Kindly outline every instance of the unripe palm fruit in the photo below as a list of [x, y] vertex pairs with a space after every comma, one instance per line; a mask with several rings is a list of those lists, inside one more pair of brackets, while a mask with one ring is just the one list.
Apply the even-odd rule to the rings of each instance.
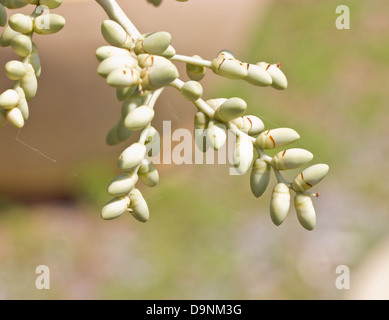
[[225, 145], [227, 137], [227, 133], [226, 126], [222, 123], [212, 123], [210, 122], [208, 127], [206, 130], [207, 138], [207, 142], [208, 140], [209, 144], [213, 149], [218, 150], [222, 148]]
[[314, 209], [311, 196], [303, 194], [297, 194], [294, 199], [294, 204], [297, 216], [300, 223], [304, 228], [308, 230], [312, 230], [315, 228], [316, 222], [316, 218], [315, 209]]
[[168, 48], [171, 43], [171, 35], [167, 32], [162, 31], [158, 32], [155, 32], [147, 34], [144, 39], [140, 39], [136, 44], [134, 49], [136, 54], [147, 53], [155, 55], [160, 55], [164, 53]]
[[142, 129], [146, 127], [153, 119], [155, 114], [154, 110], [147, 106], [140, 106], [129, 113], [124, 120], [124, 124], [126, 128], [133, 131]]
[[303, 192], [309, 189], [320, 182], [328, 173], [329, 169], [329, 166], [325, 164], [317, 164], [312, 166], [311, 166], [304, 170], [299, 174], [295, 177], [292, 183], [292, 188], [297, 192]]
[[15, 81], [19, 80], [25, 76], [27, 72], [27, 68], [26, 68], [25, 64], [20, 61], [16, 60], [12, 60], [5, 64], [5, 71], [8, 78]]
[[217, 120], [225, 122], [230, 121], [239, 117], [245, 112], [247, 108], [247, 104], [244, 100], [240, 98], [235, 97], [233, 98], [228, 99], [215, 111], [215, 117]]
[[290, 199], [291, 195], [288, 186], [283, 183], [278, 183], [275, 187], [273, 191], [271, 200], [270, 209], [271, 218], [274, 224], [278, 226], [284, 221], [288, 213], [290, 206]]
[[26, 57], [30, 55], [32, 51], [32, 42], [30, 37], [21, 34], [14, 37], [11, 43], [12, 48], [15, 53], [22, 57]]
[[265, 149], [271, 149], [287, 145], [297, 141], [300, 137], [298, 133], [295, 130], [287, 128], [279, 128], [275, 129], [271, 129], [261, 133], [257, 138], [256, 143], [260, 148]]
[[20, 35], [20, 33], [13, 30], [11, 27], [7, 26], [3, 31], [0, 37], [0, 46], [2, 47], [6, 47], [11, 45], [13, 39], [18, 35]]
[[260, 197], [266, 190], [268, 186], [270, 180], [271, 166], [259, 157], [255, 161], [253, 165], [250, 177], [250, 184], [251, 190], [255, 197]]
[[[206, 67], [199, 66], [190, 64], [186, 64], [186, 72], [189, 78], [194, 81], [198, 81], [202, 80], [206, 73]], [[192, 57], [194, 58], [201, 59], [201, 57], [196, 55]]]
[[66, 23], [66, 22], [65, 18], [60, 15], [56, 14], [49, 14], [45, 15], [42, 15], [38, 17], [34, 20], [34, 32], [44, 35], [53, 34], [58, 32], [63, 29]]
[[110, 201], [104, 206], [102, 210], [101, 215], [103, 219], [108, 220], [114, 219], [120, 216], [125, 213], [128, 209], [128, 204], [129, 206], [130, 201], [128, 197], [119, 197]]
[[101, 27], [101, 31], [104, 38], [107, 42], [113, 46], [122, 48], [131, 49], [135, 46], [134, 45], [131, 38], [121, 26], [116, 22], [112, 20], [106, 20], [102, 23]]
[[298, 148], [294, 148], [286, 150], [277, 153], [272, 159], [272, 165], [274, 169], [281, 170], [285, 170], [294, 169], [300, 167], [313, 159], [313, 154], [306, 150]]
[[118, 160], [118, 167], [123, 170], [129, 170], [134, 168], [138, 166], [142, 161], [146, 154], [146, 148], [144, 144], [139, 143], [135, 143], [123, 151]]
[[26, 34], [32, 32], [33, 28], [33, 21], [31, 17], [31, 16], [18, 13], [17, 13], [10, 16], [9, 21], [9, 25], [14, 31], [22, 33], [22, 34]]
[[0, 94], [0, 109], [10, 109], [14, 108], [17, 104], [19, 102], [20, 98], [19, 94], [14, 90], [13, 89], [9, 89]]
[[63, 0], [39, 0], [39, 4], [48, 7], [50, 9], [55, 9], [59, 7], [63, 2]]
[[200, 99], [203, 93], [203, 88], [199, 82], [195, 81], [188, 81], [183, 85], [181, 89], [181, 93], [185, 99], [192, 102], [197, 100]]
[[15, 108], [10, 109], [7, 113], [7, 120], [13, 125], [18, 128], [22, 128], [23, 127], [25, 123], [21, 110], [15, 107]]
[[130, 200], [130, 204], [129, 207], [133, 210], [131, 214], [139, 221], [142, 222], [147, 222], [149, 219], [149, 210], [146, 202], [141, 193], [138, 189], [134, 189], [130, 192], [129, 196]]
[[254, 152], [253, 151], [253, 145], [249, 138], [245, 136], [239, 136], [236, 138], [236, 142], [234, 147], [233, 158], [234, 167], [235, 167], [238, 173], [242, 175], [247, 173], [247, 172], [250, 168], [253, 161]]

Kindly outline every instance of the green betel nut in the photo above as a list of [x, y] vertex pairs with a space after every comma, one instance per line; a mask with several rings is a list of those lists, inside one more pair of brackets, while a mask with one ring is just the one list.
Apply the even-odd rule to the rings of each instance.
[[294, 169], [300, 167], [313, 159], [313, 154], [307, 150], [296, 148], [285, 150], [278, 153], [272, 158], [272, 167], [278, 170], [283, 170]]
[[121, 26], [116, 22], [112, 20], [106, 20], [102, 23], [101, 27], [101, 31], [104, 38], [107, 42], [113, 46], [122, 48], [131, 49], [132, 49], [134, 45], [131, 38]]
[[24, 63], [21, 62], [16, 60], [13, 60], [6, 63], [5, 68], [5, 72], [7, 76], [10, 80], [14, 80], [16, 81], [21, 79], [26, 75], [27, 71], [27, 69]]
[[188, 81], [183, 85], [181, 89], [181, 93], [185, 99], [187, 99], [189, 101], [195, 101], [201, 98], [201, 97], [203, 93], [203, 88], [199, 82], [195, 81]]
[[13, 30], [11, 27], [7, 26], [3, 31], [0, 37], [0, 46], [5, 47], [10, 46], [11, 44], [13, 39], [18, 35], [20, 35], [20, 33]]
[[32, 51], [32, 43], [31, 38], [25, 35], [16, 35], [18, 36], [14, 37], [11, 43], [12, 48], [14, 52], [18, 55], [22, 57], [26, 57], [30, 55]]
[[10, 15], [9, 21], [9, 25], [14, 31], [19, 32], [23, 34], [26, 34], [32, 32], [33, 28], [33, 21], [31, 17], [31, 16], [26, 15], [18, 13], [11, 16]]
[[35, 71], [31, 64], [27, 64], [27, 73], [20, 81], [20, 85], [23, 90], [24, 91], [26, 100], [28, 101], [35, 97], [38, 89], [38, 83], [37, 79], [35, 75]]
[[60, 15], [56, 14], [45, 14], [47, 15], [42, 15], [38, 17], [34, 20], [34, 32], [44, 35], [53, 34], [58, 32], [63, 29], [66, 23], [66, 22], [65, 18]]
[[233, 160], [234, 166], [237, 172], [242, 175], [247, 173], [250, 168], [253, 161], [254, 154], [253, 149], [253, 145], [249, 138], [244, 136], [239, 136], [236, 138], [236, 142], [234, 148], [233, 156]]
[[322, 180], [327, 175], [329, 170], [329, 166], [325, 164], [317, 164], [312, 166], [311, 166], [304, 170], [299, 174], [295, 177], [292, 183], [292, 188], [297, 192], [303, 192], [311, 188]]
[[234, 97], [227, 100], [218, 107], [215, 114], [215, 118], [218, 120], [225, 122], [230, 121], [239, 117], [245, 112], [247, 108], [247, 104], [246, 103], [243, 99]]
[[114, 70], [110, 73], [109, 74], [106, 79], [107, 80], [107, 84], [113, 87], [118, 88], [123, 88], [130, 87], [138, 85], [140, 80], [139, 76], [139, 72], [135, 69], [121, 68], [119, 68]]
[[260, 158], [257, 158], [254, 163], [252, 169], [250, 177], [250, 184], [251, 190], [255, 197], [260, 197], [266, 190], [269, 184], [270, 178], [271, 168], [270, 164], [267, 163]]
[[294, 130], [289, 128], [279, 128], [277, 129], [272, 129], [261, 133], [257, 138], [256, 143], [260, 148], [265, 149], [271, 149], [287, 145], [292, 143], [296, 141], [300, 138], [299, 134]]
[[161, 56], [154, 55], [148, 54], [139, 54], [137, 57], [138, 63], [141, 68], [146, 68], [155, 66], [166, 65], [172, 65], [172, 62], [169, 60]]
[[0, 4], [0, 26], [3, 27], [6, 25], [7, 21], [7, 14], [5, 8], [1, 2]]
[[128, 211], [128, 206], [130, 202], [129, 198], [127, 197], [119, 197], [110, 201], [104, 206], [102, 210], [101, 215], [103, 219], [108, 220], [114, 219], [120, 216], [126, 212]]
[[129, 195], [130, 200], [130, 204], [129, 206], [132, 210], [132, 214], [134, 218], [141, 222], [147, 222], [149, 219], [149, 209], [146, 202], [141, 193], [138, 189], [133, 189]]
[[269, 73], [272, 79], [272, 87], [273, 87], [279, 90], [283, 90], [287, 88], [288, 84], [287, 79], [283, 72], [281, 70], [278, 64], [269, 64], [265, 62], [261, 62], [256, 64], [261, 67]]
[[117, 56], [130, 56], [130, 51], [126, 49], [114, 47], [115, 46], [102, 46], [97, 49], [95, 54], [98, 61], [100, 62], [110, 57]]
[[212, 61], [211, 68], [214, 73], [227, 78], [232, 79], [243, 79], [248, 76], [248, 72], [247, 67], [241, 62], [233, 58], [226, 58], [222, 55], [220, 55]]
[[146, 90], [155, 90], [167, 86], [171, 82], [175, 80], [179, 75], [177, 68], [173, 65], [162, 65], [154, 67], [144, 69], [141, 74], [142, 81], [141, 84], [142, 88]]
[[257, 65], [249, 64], [247, 64], [248, 75], [247, 76], [244, 80], [251, 84], [262, 87], [269, 86], [272, 84], [272, 78], [270, 74], [265, 70]]
[[289, 210], [291, 197], [289, 187], [283, 183], [278, 183], [275, 187], [273, 191], [271, 200], [270, 209], [271, 218], [274, 224], [278, 226], [285, 220]]
[[154, 110], [147, 106], [140, 106], [129, 113], [124, 120], [124, 124], [126, 128], [133, 131], [142, 129], [146, 127], [153, 119], [155, 114]]
[[300, 223], [304, 228], [308, 230], [312, 230], [315, 228], [316, 222], [316, 216], [314, 207], [312, 201], [311, 197], [309, 195], [301, 194], [297, 194], [294, 199], [294, 204], [297, 216]]
[[17, 107], [10, 109], [7, 113], [7, 120], [13, 125], [17, 128], [21, 128], [23, 127], [25, 123], [22, 113]]
[[135, 175], [130, 173], [123, 173], [112, 180], [108, 187], [108, 193], [113, 196], [120, 196], [128, 194], [134, 187], [136, 183], [138, 180], [138, 178], [136, 174]]
[[8, 89], [0, 95], [0, 108], [5, 109], [10, 109], [15, 107], [18, 103], [20, 99], [20, 97], [18, 93], [14, 90], [12, 89]]
[[123, 151], [118, 160], [118, 167], [123, 170], [129, 170], [134, 168], [138, 166], [142, 161], [146, 154], [146, 148], [144, 144], [139, 143], [135, 143]]
[[113, 71], [120, 68], [131, 69], [135, 68], [137, 66], [137, 62], [133, 57], [129, 56], [126, 56], [122, 55], [124, 56], [115, 56], [109, 57], [104, 60], [100, 63], [98, 67], [97, 72], [99, 75], [105, 78], [106, 77]]
[[135, 52], [138, 54], [143, 53], [147, 53], [155, 55], [162, 55], [169, 47], [171, 43], [171, 35], [167, 32], [162, 31], [160, 32], [156, 32], [148, 34], [145, 38], [138, 41], [135, 47]]

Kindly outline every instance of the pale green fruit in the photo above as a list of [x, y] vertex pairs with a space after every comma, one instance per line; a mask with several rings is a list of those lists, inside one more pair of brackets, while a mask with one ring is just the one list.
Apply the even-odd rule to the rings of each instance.
[[297, 192], [302, 192], [309, 189], [320, 182], [327, 175], [329, 170], [329, 166], [325, 164], [318, 164], [311, 166], [304, 170], [294, 178], [292, 185], [293, 190]]
[[35, 71], [31, 64], [27, 64], [27, 73], [20, 81], [20, 86], [23, 90], [24, 91], [26, 100], [28, 101], [35, 97], [38, 89], [38, 83], [37, 79], [35, 75]]
[[120, 196], [128, 194], [134, 187], [137, 181], [138, 181], [138, 177], [136, 174], [128, 173], [123, 173], [112, 180], [108, 187], [108, 193], [113, 196]]
[[3, 27], [6, 25], [7, 21], [7, 14], [5, 8], [1, 2], [0, 4], [0, 26]]
[[2, 128], [7, 122], [6, 113], [5, 115], [4, 111], [0, 110], [0, 128]]
[[37, 5], [39, 4], [39, 0], [19, 0], [24, 3], [33, 5]]
[[7, 120], [13, 125], [17, 128], [21, 128], [23, 127], [25, 123], [21, 110], [17, 108], [11, 108], [7, 113]]
[[11, 43], [12, 48], [15, 53], [22, 57], [26, 57], [30, 55], [32, 51], [32, 43], [31, 38], [25, 35], [16, 35], [18, 36], [14, 37]]
[[[199, 81], [203, 79], [206, 73], [206, 67], [199, 66], [190, 64], [186, 64], [186, 72], [189, 78], [194, 81]], [[202, 59], [200, 56], [195, 55], [193, 58]]]
[[149, 219], [149, 210], [146, 202], [141, 193], [138, 189], [133, 189], [129, 195], [130, 200], [130, 204], [129, 207], [133, 210], [131, 214], [139, 221], [142, 222], [147, 222]]
[[294, 204], [297, 216], [300, 223], [304, 228], [308, 230], [312, 230], [315, 228], [316, 224], [316, 215], [314, 207], [312, 201], [311, 197], [309, 195], [301, 194], [297, 194], [294, 199]]
[[17, 0], [4, 0], [1, 2], [5, 5], [4, 6], [10, 9], [15, 9], [25, 7], [27, 3], [23, 2], [25, 1]]
[[243, 99], [234, 97], [235, 98], [231, 98], [226, 101], [216, 110], [215, 117], [218, 120], [225, 122], [229, 121], [241, 116], [246, 110], [247, 109], [247, 105], [245, 101]]
[[254, 153], [253, 149], [253, 145], [249, 138], [244, 136], [237, 136], [233, 154], [233, 160], [234, 166], [237, 172], [242, 175], [247, 173], [250, 168], [253, 161]]
[[153, 157], [159, 154], [161, 146], [160, 134], [159, 133], [154, 127], [150, 126], [151, 127], [148, 127], [146, 132], [145, 134], [146, 138], [145, 140], [146, 152], [148, 156]]
[[274, 224], [278, 226], [285, 220], [289, 210], [291, 197], [289, 187], [283, 183], [278, 183], [273, 190], [270, 206], [270, 210], [271, 218]]
[[108, 85], [109, 85], [116, 88], [123, 88], [130, 87], [138, 85], [140, 80], [139, 77], [139, 72], [135, 69], [122, 68], [118, 68], [113, 71], [108, 75], [106, 80], [107, 80]]
[[9, 89], [0, 94], [0, 108], [6, 109], [10, 109], [15, 107], [18, 103], [20, 99], [20, 98], [19, 94], [14, 90], [13, 89]]
[[115, 124], [110, 130], [107, 135], [106, 137], [106, 141], [107, 145], [112, 146], [119, 144], [121, 141], [118, 137], [118, 124]]
[[172, 62], [169, 60], [161, 56], [154, 55], [148, 54], [139, 54], [137, 57], [139, 66], [142, 68], [146, 68], [155, 66], [166, 65], [172, 65]]
[[175, 80], [179, 75], [177, 68], [172, 64], [170, 65], [161, 65], [149, 68], [144, 69], [141, 74], [142, 81], [141, 84], [143, 89], [148, 90], [155, 90], [167, 86], [171, 82]]
[[276, 129], [272, 129], [261, 133], [257, 138], [256, 143], [260, 148], [265, 149], [271, 149], [287, 145], [292, 143], [296, 141], [300, 138], [299, 134], [294, 130], [289, 128], [278, 128]]
[[138, 142], [133, 144], [129, 147], [123, 151], [118, 160], [118, 167], [123, 170], [129, 170], [134, 168], [138, 166], [146, 155], [146, 146]]
[[40, 5], [45, 6], [46, 6], [50, 9], [54, 9], [59, 7], [63, 2], [63, 0], [39, 0]]
[[283, 170], [294, 169], [300, 167], [313, 159], [313, 154], [306, 150], [298, 148], [293, 148], [291, 149], [285, 150], [278, 153], [272, 158], [272, 165], [274, 169]]
[[154, 110], [147, 106], [140, 106], [129, 113], [124, 120], [124, 124], [126, 128], [133, 131], [142, 129], [146, 127], [153, 119], [155, 114]]
[[139, 176], [139, 178], [146, 186], [153, 187], [157, 185], [159, 181], [159, 175], [157, 170], [149, 159], [143, 159], [138, 172]]
[[206, 132], [207, 132], [206, 128], [207, 128], [209, 120], [207, 116], [203, 113], [198, 111], [195, 115], [194, 120], [194, 136], [195, 142], [197, 146], [202, 152], [206, 152], [207, 151], [209, 147], [209, 143], [207, 141], [207, 136]]
[[130, 51], [126, 49], [114, 47], [115, 46], [102, 46], [97, 49], [95, 55], [96, 53], [96, 57], [98, 60], [100, 62], [110, 57], [115, 56], [130, 56]]
[[110, 201], [104, 206], [102, 210], [101, 215], [103, 219], [108, 220], [114, 219], [120, 216], [126, 212], [128, 211], [128, 206], [130, 202], [129, 198], [127, 197], [119, 197]]
[[121, 110], [121, 115], [122, 119], [125, 119], [129, 113], [137, 108], [143, 104], [143, 98], [139, 96], [133, 96], [123, 102]]
[[255, 160], [255, 161], [253, 165], [250, 177], [250, 184], [251, 190], [255, 197], [260, 197], [266, 190], [269, 184], [270, 178], [271, 168], [270, 164], [269, 164], [264, 161], [259, 157]]
[[12, 60], [5, 64], [5, 72], [8, 78], [15, 81], [19, 80], [25, 76], [27, 72], [27, 68], [26, 68], [25, 64], [20, 61], [14, 60]]
[[33, 41], [32, 46], [32, 51], [29, 57], [29, 63], [31, 64], [35, 71], [35, 75], [37, 78], [40, 77], [41, 73], [41, 65], [40, 58], [39, 56], [37, 47], [35, 43]]
[[27, 101], [25, 98], [21, 98], [18, 103], [16, 107], [17, 108], [20, 110], [24, 119], [24, 120], [28, 120], [29, 116], [29, 109]]
[[22, 34], [26, 34], [32, 32], [33, 28], [33, 21], [31, 17], [31, 16], [18, 13], [17, 13], [10, 16], [9, 21], [9, 25], [14, 31], [22, 33]]
[[256, 65], [251, 64], [247, 64], [248, 75], [247, 76], [244, 80], [251, 84], [262, 87], [269, 86], [272, 84], [272, 78], [270, 74], [267, 71], [260, 67]]
[[209, 144], [213, 149], [218, 150], [222, 148], [225, 145], [227, 137], [227, 133], [226, 126], [222, 123], [212, 123], [210, 122], [208, 127], [206, 130], [207, 138], [207, 142], [208, 140]]
[[227, 101], [227, 99], [225, 98], [219, 98], [215, 99], [211, 99], [206, 101], [206, 102], [212, 109], [216, 111], [223, 103]]
[[11, 28], [8, 25], [3, 31], [0, 37], [0, 46], [5, 47], [6, 47], [11, 45], [12, 41], [16, 36], [20, 35], [20, 33], [15, 31]]
[[146, 35], [144, 39], [140, 39], [136, 44], [134, 49], [136, 54], [147, 53], [155, 55], [161, 55], [167, 50], [171, 43], [171, 35], [167, 32], [162, 31], [158, 32], [151, 33]]
[[147, 0], [147, 1], [155, 6], [159, 6], [162, 2], [162, 0]]
[[47, 14], [37, 17], [34, 21], [34, 32], [44, 35], [53, 34], [58, 32], [63, 29], [66, 23], [66, 22], [65, 18], [60, 15], [56, 14]]
[[122, 69], [132, 69], [136, 67], [137, 66], [137, 62], [133, 57], [129, 56], [113, 56], [107, 58], [100, 63], [97, 70], [97, 73], [101, 76], [105, 78], [106, 77], [112, 72], [117, 69], [121, 68]]
[[253, 115], [246, 115], [248, 116], [239, 117], [233, 120], [232, 119], [232, 123], [236, 125], [240, 130], [246, 133], [251, 136], [254, 136], [259, 134], [263, 131], [265, 127], [263, 121], [259, 118]]
[[269, 64], [265, 62], [261, 62], [256, 64], [261, 67], [269, 73], [272, 79], [272, 87], [277, 88], [275, 89], [281, 90], [286, 89], [288, 85], [288, 82], [286, 77], [277, 64]]
[[170, 59], [176, 55], [176, 50], [170, 45], [169, 44], [168, 48], [160, 55], [168, 59]]
[[130, 130], [124, 126], [124, 124], [123, 119], [120, 119], [117, 125], [117, 136], [121, 143], [121, 141], [123, 141], [127, 140], [133, 133], [134, 132]]
[[116, 89], [116, 96], [119, 101], [123, 101], [131, 97], [135, 92], [138, 88], [137, 86], [131, 86], [133, 87], [117, 88]]
[[200, 99], [203, 93], [203, 88], [199, 82], [195, 81], [189, 81], [185, 83], [181, 89], [181, 93], [185, 99], [186, 99], [193, 102], [199, 99]]
[[215, 74], [231, 79], [243, 79], [247, 77], [248, 73], [247, 67], [241, 62], [233, 58], [226, 58], [222, 55], [220, 55], [212, 61], [211, 69]]
[[101, 31], [104, 38], [107, 42], [113, 46], [122, 48], [131, 49], [135, 46], [134, 45], [132, 39], [120, 25], [116, 22], [112, 20], [106, 20], [102, 23], [101, 27]]

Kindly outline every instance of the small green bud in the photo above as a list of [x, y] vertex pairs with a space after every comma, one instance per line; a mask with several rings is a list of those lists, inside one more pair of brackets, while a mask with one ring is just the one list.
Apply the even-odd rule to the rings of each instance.
[[281, 170], [285, 170], [294, 169], [300, 167], [313, 159], [313, 154], [307, 150], [296, 148], [285, 150], [278, 153], [272, 158], [272, 166], [276, 169]]
[[138, 87], [136, 86], [131, 86], [133, 87], [117, 88], [116, 89], [116, 96], [119, 101], [123, 101], [129, 98], [134, 94]]
[[66, 23], [66, 22], [65, 18], [60, 15], [56, 14], [47, 14], [37, 17], [34, 21], [34, 32], [43, 35], [53, 34], [58, 32], [63, 29]]
[[222, 148], [225, 145], [227, 137], [227, 133], [226, 126], [222, 123], [216, 123], [210, 122], [208, 128], [206, 129], [207, 139], [209, 143], [209, 144], [213, 149], [218, 150]]
[[113, 56], [107, 58], [100, 63], [97, 70], [97, 73], [101, 76], [105, 78], [112, 72], [115, 70], [120, 68], [124, 69], [132, 69], [136, 67], [137, 66], [137, 62], [133, 57], [129, 56]]
[[227, 99], [225, 98], [219, 98], [215, 99], [211, 99], [206, 101], [206, 102], [212, 109], [216, 111], [223, 103], [227, 101]]
[[124, 126], [124, 122], [123, 119], [120, 119], [117, 125], [117, 136], [121, 143], [121, 141], [123, 141], [127, 140], [133, 133], [134, 132], [130, 130]]
[[146, 68], [151, 67], [165, 65], [172, 65], [172, 62], [169, 60], [161, 56], [154, 55], [148, 54], [139, 54], [137, 57], [139, 66], [142, 68]]
[[128, 197], [119, 197], [110, 201], [104, 206], [102, 210], [101, 215], [103, 219], [108, 220], [114, 219], [120, 216], [126, 212], [128, 211], [128, 206], [130, 203], [130, 201]]
[[233, 154], [234, 167], [235, 167], [238, 173], [242, 175], [247, 173], [247, 172], [250, 168], [252, 164], [254, 155], [253, 149], [253, 145], [249, 138], [245, 136], [237, 136]]
[[193, 102], [199, 99], [200, 99], [203, 93], [203, 88], [199, 82], [195, 81], [189, 81], [185, 83], [181, 89], [181, 93], [185, 99], [186, 99]]
[[107, 145], [112, 146], [119, 144], [121, 141], [118, 137], [118, 124], [115, 124], [110, 130], [107, 135], [106, 137], [106, 141]]
[[102, 23], [101, 30], [102, 34], [104, 38], [107, 42], [113, 46], [122, 48], [131, 49], [134, 47], [133, 40], [120, 25], [116, 22], [112, 20], [106, 20]]
[[272, 83], [272, 79], [271, 75], [267, 71], [260, 67], [256, 65], [251, 64], [247, 64], [248, 75], [247, 76], [244, 80], [251, 84], [262, 87], [271, 85]]
[[272, 129], [262, 133], [257, 137], [256, 143], [260, 148], [265, 149], [271, 149], [287, 145], [292, 143], [296, 141], [300, 138], [299, 134], [294, 130], [289, 128], [278, 128], [276, 129]]
[[138, 171], [140, 180], [147, 186], [152, 187], [156, 186], [158, 184], [159, 180], [159, 175], [157, 170], [149, 159], [143, 159], [143, 160]]
[[329, 166], [325, 164], [317, 164], [312, 166], [311, 166], [304, 170], [298, 175], [294, 179], [292, 183], [292, 188], [297, 192], [303, 192], [309, 189], [320, 182], [327, 175], [329, 170]]
[[32, 51], [29, 57], [29, 63], [31, 64], [35, 71], [35, 75], [37, 78], [40, 77], [41, 73], [41, 64], [39, 56], [37, 47], [35, 43], [33, 41], [32, 46]]
[[[206, 67], [199, 66], [191, 64], [186, 64], [186, 72], [189, 78], [194, 81], [199, 81], [204, 78], [204, 77], [206, 73]], [[202, 59], [200, 56], [195, 55], [193, 58]]]
[[28, 120], [29, 116], [29, 109], [27, 101], [25, 98], [21, 98], [18, 103], [16, 107], [17, 108], [20, 110], [25, 121]]
[[232, 58], [227, 58], [219, 54], [219, 56], [212, 61], [211, 69], [215, 74], [231, 79], [243, 79], [248, 76], [248, 72], [247, 67], [243, 63], [236, 59]]
[[12, 41], [16, 36], [20, 35], [20, 33], [13, 30], [11, 27], [7, 26], [3, 31], [0, 37], [0, 46], [3, 47], [7, 47], [11, 45]]
[[251, 136], [253, 136], [257, 135], [263, 131], [265, 127], [264, 124], [261, 119], [255, 116], [251, 115], [246, 115], [248, 116], [239, 117], [233, 120], [232, 119], [232, 123], [236, 125], [240, 130], [246, 133]]
[[269, 73], [272, 79], [272, 87], [277, 88], [275, 89], [281, 90], [286, 89], [288, 85], [287, 79], [283, 72], [281, 71], [280, 66], [279, 64], [269, 64], [265, 62], [261, 62], [256, 64], [261, 67]]
[[106, 79], [108, 84], [109, 85], [116, 88], [123, 88], [130, 87], [138, 85], [140, 80], [139, 76], [139, 72], [135, 69], [121, 68], [119, 68], [114, 70], [110, 73], [109, 74]]
[[288, 186], [283, 183], [278, 183], [275, 187], [273, 191], [270, 206], [270, 210], [271, 218], [274, 224], [278, 226], [282, 224], [286, 217], [288, 213], [290, 206], [291, 195]]
[[266, 190], [268, 186], [270, 180], [271, 166], [260, 158], [259, 156], [255, 161], [253, 165], [250, 177], [250, 184], [251, 190], [255, 197], [260, 197]]
[[5, 71], [8, 78], [15, 81], [19, 80], [25, 76], [27, 72], [27, 70], [25, 64], [20, 61], [14, 60], [12, 60], [5, 64]]
[[124, 124], [126, 128], [133, 131], [143, 129], [153, 120], [155, 114], [154, 110], [147, 106], [140, 106], [129, 113], [124, 120]]
[[137, 108], [143, 104], [143, 99], [139, 96], [133, 96], [123, 102], [121, 110], [121, 115], [122, 119], [125, 119], [129, 113]]
[[215, 117], [218, 120], [225, 122], [230, 121], [236, 118], [241, 116], [246, 110], [247, 109], [247, 105], [245, 101], [243, 99], [234, 97], [227, 100], [216, 110]]
[[314, 207], [312, 201], [311, 196], [303, 194], [297, 194], [294, 199], [294, 204], [297, 216], [300, 223], [304, 228], [308, 230], [312, 230], [315, 228], [316, 222], [316, 216]]
[[0, 26], [3, 27], [6, 25], [7, 21], [7, 14], [5, 8], [1, 2], [0, 4]]
[[32, 32], [33, 28], [33, 21], [31, 17], [31, 16], [18, 13], [17, 13], [10, 16], [9, 21], [9, 25], [14, 31], [19, 32], [23, 34], [26, 34]]
[[48, 7], [50, 9], [55, 9], [59, 7], [63, 2], [63, 0], [39, 0], [39, 4]]
[[30, 55], [32, 51], [32, 43], [31, 38], [25, 35], [17, 35], [17, 36], [13, 38], [11, 45], [15, 53], [22, 57], [26, 57]]
[[120, 196], [128, 194], [134, 187], [136, 183], [138, 180], [138, 176], [135, 174], [128, 173], [124, 173], [114, 178], [110, 183], [108, 187], [108, 193], [113, 196]]
[[155, 55], [160, 55], [164, 53], [168, 48], [171, 43], [171, 35], [167, 32], [162, 31], [158, 32], [151, 33], [146, 35], [144, 39], [138, 40], [136, 44], [134, 49], [136, 54], [147, 53]]
[[175, 54], [176, 56], [176, 50], [170, 45], [169, 44], [168, 48], [160, 55], [168, 59], [171, 59]]
[[4, 6], [10, 9], [15, 9], [25, 7], [27, 3], [24, 2], [26, 1], [16, 0], [4, 0], [2, 1], [4, 5]]
[[135, 143], [123, 151], [118, 160], [118, 167], [123, 170], [129, 170], [134, 168], [138, 166], [146, 155], [146, 146], [140, 143]]
[[142, 222], [147, 222], [149, 219], [149, 210], [146, 202], [143, 197], [141, 193], [138, 189], [133, 189], [129, 195], [130, 200], [130, 204], [129, 207], [133, 210], [131, 214], [139, 221]]
[[0, 108], [6, 109], [10, 109], [15, 107], [18, 103], [20, 99], [20, 98], [19, 94], [14, 90], [13, 89], [9, 89], [0, 94]]
[[7, 113], [7, 120], [13, 125], [18, 128], [22, 128], [24, 126], [25, 122], [22, 114], [20, 109], [16, 108], [11, 108]]
[[24, 91], [26, 100], [28, 101], [35, 97], [38, 89], [38, 83], [37, 79], [35, 75], [35, 71], [31, 64], [27, 64], [27, 73], [20, 81], [20, 86], [23, 90]]
[[141, 74], [142, 81], [141, 84], [143, 89], [148, 90], [155, 90], [167, 86], [171, 82], [175, 80], [179, 75], [177, 68], [173, 65], [163, 65], [144, 69]]
[[130, 51], [126, 49], [114, 47], [115, 46], [102, 46], [97, 49], [95, 54], [98, 61], [100, 62], [110, 57], [117, 56], [130, 56]]

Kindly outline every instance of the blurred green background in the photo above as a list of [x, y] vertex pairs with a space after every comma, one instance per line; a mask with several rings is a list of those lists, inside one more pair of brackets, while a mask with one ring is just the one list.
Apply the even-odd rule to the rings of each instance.
[[[110, 222], [100, 220], [100, 207], [109, 200], [105, 187], [117, 173], [116, 158], [131, 141], [114, 148], [104, 145], [105, 135], [120, 115], [120, 104], [114, 99], [114, 92], [96, 74], [95, 48], [105, 43], [98, 29], [106, 14], [92, 1], [81, 2], [68, 0], [57, 12], [63, 14], [69, 23], [59, 35], [36, 38], [41, 55], [43, 69], [38, 96], [31, 103], [31, 117], [21, 132], [6, 125], [0, 133], [0, 299], [310, 299], [389, 298], [388, 184], [389, 58], [389, 3], [385, 0], [355, 1], [334, 1], [291, 0], [279, 1], [191, 0], [186, 3], [165, 0], [160, 8], [155, 9], [144, 0], [118, 1], [142, 32], [165, 30], [173, 34], [173, 44], [179, 53], [212, 59], [220, 49], [229, 48], [243, 61], [280, 61], [290, 83], [286, 91], [253, 87], [246, 83], [219, 78], [209, 73], [205, 80], [205, 98], [240, 96], [249, 103], [248, 113], [260, 115], [268, 128], [291, 127], [300, 132], [301, 140], [293, 146], [309, 149], [315, 155], [314, 162], [330, 164], [330, 175], [315, 188], [322, 196], [314, 201], [318, 218], [316, 230], [308, 232], [299, 225], [293, 207], [282, 227], [275, 227], [271, 222], [268, 209], [273, 181], [265, 194], [258, 200], [251, 195], [248, 176], [230, 176], [228, 165], [159, 165], [161, 183], [154, 189], [141, 188], [150, 207], [151, 219], [146, 225], [126, 216]], [[155, 125], [159, 129], [163, 120], [171, 120], [174, 128], [193, 128], [192, 121], [195, 109], [170, 88], [158, 104]], [[51, 289], [40, 291], [35, 288], [35, 267], [42, 264], [49, 266], [51, 273]], [[351, 13], [351, 30], [339, 30], [335, 28], [336, 7], [342, 4], [348, 5]], [[351, 271], [351, 290], [338, 290], [335, 285], [337, 265], [348, 265]], [[0, 58], [1, 77], [0, 92], [10, 86], [3, 73], [4, 64], [15, 57], [10, 50], [2, 48]]]

